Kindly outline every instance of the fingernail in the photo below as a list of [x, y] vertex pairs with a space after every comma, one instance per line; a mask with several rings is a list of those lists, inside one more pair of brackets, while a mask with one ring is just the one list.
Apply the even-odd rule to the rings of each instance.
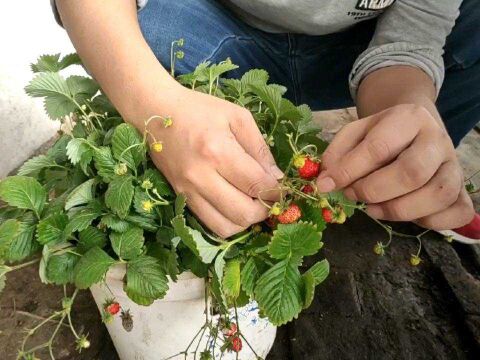
[[272, 165], [270, 169], [271, 170], [271, 174], [278, 180], [282, 179], [284, 175], [280, 168], [277, 167], [279, 166], [273, 165]]
[[353, 188], [348, 188], [344, 190], [344, 195], [349, 199], [353, 201], [358, 201], [358, 197], [357, 197], [355, 192]]
[[366, 211], [368, 215], [374, 218], [383, 218], [384, 214], [383, 210], [382, 210], [381, 206], [375, 205], [368, 205]]
[[317, 187], [319, 192], [329, 192], [335, 189], [336, 186], [334, 180], [330, 177], [326, 177], [324, 178], [318, 179], [317, 183]]

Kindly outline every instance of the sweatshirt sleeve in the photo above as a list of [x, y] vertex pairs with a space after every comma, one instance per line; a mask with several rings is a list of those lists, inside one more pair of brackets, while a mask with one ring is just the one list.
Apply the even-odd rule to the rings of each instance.
[[[56, 0], [50, 0], [50, 2], [53, 12], [55, 19], [59, 25], [63, 26], [62, 25], [61, 19], [56, 5]], [[136, 0], [137, 5], [137, 9], [140, 10], [147, 4], [148, 0]]]
[[459, 14], [459, 10], [462, 0], [398, 0], [383, 13], [379, 16], [374, 35], [367, 49], [357, 59], [350, 74], [349, 83], [352, 96], [355, 99], [359, 84], [365, 76], [381, 68], [396, 65], [404, 65], [413, 66], [421, 69], [432, 78], [438, 94], [442, 84], [444, 76], [443, 49], [446, 38], [451, 31]]

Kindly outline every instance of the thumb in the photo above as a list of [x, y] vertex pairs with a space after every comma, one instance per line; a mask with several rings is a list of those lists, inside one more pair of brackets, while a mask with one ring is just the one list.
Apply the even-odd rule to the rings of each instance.
[[245, 109], [245, 112], [230, 121], [230, 128], [237, 141], [249, 155], [253, 157], [263, 168], [268, 173], [272, 175], [276, 179], [280, 179], [283, 177], [283, 173], [277, 166], [269, 147], [266, 143], [255, 121], [249, 111]]

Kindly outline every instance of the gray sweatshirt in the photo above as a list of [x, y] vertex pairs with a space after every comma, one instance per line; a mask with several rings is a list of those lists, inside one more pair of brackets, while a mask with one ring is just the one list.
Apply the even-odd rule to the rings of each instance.
[[[219, 0], [234, 11], [243, 20], [253, 26], [269, 32], [289, 32], [313, 35], [322, 35], [342, 31], [362, 21], [377, 17], [378, 19], [376, 30], [368, 48], [359, 56], [354, 65], [349, 78], [351, 93], [354, 98], [360, 82], [368, 74], [383, 67], [395, 65], [408, 65], [420, 68], [433, 79], [438, 94], [444, 77], [444, 66], [442, 57], [445, 41], [452, 28], [459, 13], [459, 8], [462, 0]], [[137, 0], [138, 7], [142, 8], [149, 0]]]

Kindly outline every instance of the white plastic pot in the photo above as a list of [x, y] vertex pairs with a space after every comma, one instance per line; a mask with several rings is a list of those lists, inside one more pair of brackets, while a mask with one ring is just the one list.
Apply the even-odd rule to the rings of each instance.
[[[177, 282], [170, 281], [169, 290], [164, 298], [156, 301], [150, 306], [140, 306], [131, 301], [123, 290], [123, 278], [125, 274], [125, 267], [120, 264], [110, 269], [106, 277], [106, 284], [99, 284], [91, 287], [92, 294], [100, 311], [106, 299], [115, 297], [123, 309], [129, 309], [133, 319], [133, 328], [130, 333], [124, 329], [119, 315], [115, 316], [113, 321], [106, 325], [121, 360], [162, 360], [184, 351], [205, 322], [204, 280], [188, 272], [180, 275]], [[254, 301], [246, 306], [238, 309], [239, 325], [242, 333], [260, 357], [265, 358], [272, 346], [276, 335], [276, 328], [268, 320], [259, 317], [258, 307]], [[243, 340], [243, 348], [239, 354], [239, 359], [246, 360], [256, 360], [255, 355]], [[213, 349], [213, 340], [207, 345], [209, 337], [206, 332], [200, 343], [200, 351], [206, 348]], [[226, 351], [221, 359], [227, 360], [236, 359], [236, 353]], [[220, 347], [222, 342], [218, 340], [215, 350], [215, 359], [220, 359], [221, 355]], [[171, 359], [185, 359], [184, 355], [179, 355]], [[187, 359], [193, 359], [193, 353], [189, 353]], [[233, 308], [229, 316], [234, 319]]]

